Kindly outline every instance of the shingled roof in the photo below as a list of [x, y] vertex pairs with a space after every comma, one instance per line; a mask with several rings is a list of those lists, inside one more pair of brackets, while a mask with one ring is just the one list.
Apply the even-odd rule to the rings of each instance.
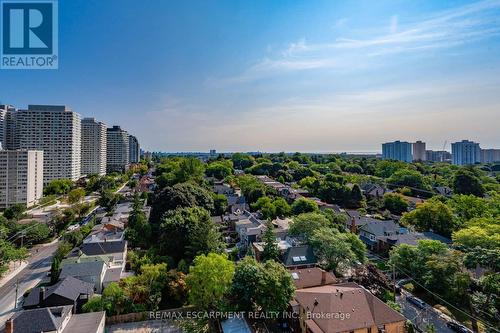
[[[94, 286], [90, 283], [82, 281], [71, 276], [68, 276], [58, 282], [54, 285], [46, 288], [44, 294], [44, 300], [48, 298], [52, 295], [56, 295], [63, 298], [73, 301], [76, 301], [81, 294], [87, 294], [90, 298], [93, 294], [93, 290]], [[27, 308], [30, 307], [35, 307], [40, 305], [40, 286], [32, 289], [30, 293], [26, 298], [24, 302], [23, 307]]]
[[314, 332], [334, 333], [354, 331], [365, 328], [399, 322], [404, 322], [405, 318], [400, 314], [392, 309], [365, 289], [355, 283], [344, 283], [346, 284], [330, 285], [297, 290], [295, 298], [304, 310], [313, 314], [321, 314], [323, 313], [343, 315], [343, 319], [337, 318], [323, 318], [312, 315], [310, 319], [306, 321], [306, 325]]
[[24, 311], [16, 313], [12, 318], [15, 332], [47, 332], [59, 330], [64, 320], [72, 310], [72, 306], [59, 306], [61, 307], [42, 308]]
[[126, 247], [127, 242], [123, 240], [121, 241], [102, 242], [88, 243], [82, 244], [79, 250], [86, 255], [90, 256], [91, 255], [97, 255], [117, 253], [124, 252]]

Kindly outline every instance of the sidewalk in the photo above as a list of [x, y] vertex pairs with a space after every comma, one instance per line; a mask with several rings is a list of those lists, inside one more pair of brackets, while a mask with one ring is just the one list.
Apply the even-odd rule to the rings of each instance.
[[9, 264], [9, 269], [6, 273], [0, 280], [0, 287], [2, 287], [2, 286], [13, 278], [28, 265], [28, 261], [23, 261], [20, 263], [17, 261]]

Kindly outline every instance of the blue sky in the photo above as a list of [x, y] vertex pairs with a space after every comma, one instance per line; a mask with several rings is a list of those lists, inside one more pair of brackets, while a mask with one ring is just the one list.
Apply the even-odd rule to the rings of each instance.
[[59, 5], [59, 69], [42, 71], [0, 70], [0, 102], [24, 107], [28, 104], [67, 104], [83, 116], [94, 116], [110, 125], [118, 124], [137, 136], [145, 149], [169, 151], [205, 151], [212, 148], [222, 151], [378, 151], [381, 142], [398, 139], [427, 141], [429, 148], [441, 149], [445, 140], [449, 142], [464, 139], [477, 140], [484, 148], [500, 146], [500, 1], [260, 1], [60, 0]]

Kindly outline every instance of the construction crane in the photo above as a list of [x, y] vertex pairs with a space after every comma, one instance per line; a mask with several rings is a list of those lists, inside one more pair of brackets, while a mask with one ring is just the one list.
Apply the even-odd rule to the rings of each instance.
[[443, 146], [441, 156], [441, 162], [444, 162], [445, 155], [444, 152], [447, 144], [447, 140], [445, 140]]

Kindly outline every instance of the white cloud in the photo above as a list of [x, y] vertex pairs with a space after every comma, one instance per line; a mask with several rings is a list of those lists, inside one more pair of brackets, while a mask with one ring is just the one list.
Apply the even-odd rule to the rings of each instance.
[[[393, 15], [390, 20], [389, 33], [383, 33], [388, 29], [383, 27], [371, 29], [365, 38], [341, 37], [331, 42], [321, 43], [310, 42], [303, 38], [291, 43], [277, 56], [270, 56], [257, 62], [238, 75], [228, 78], [214, 80], [225, 83], [245, 82], [289, 72], [319, 69], [329, 69], [364, 68], [363, 64], [377, 61], [372, 58], [407, 52], [424, 52], [430, 49], [440, 49], [456, 47], [463, 44], [493, 37], [500, 35], [500, 0], [488, 0], [478, 2], [424, 17], [413, 23], [403, 22], [398, 15]], [[355, 58], [357, 66], [352, 66]], [[336, 24], [343, 23], [341, 18]]]

